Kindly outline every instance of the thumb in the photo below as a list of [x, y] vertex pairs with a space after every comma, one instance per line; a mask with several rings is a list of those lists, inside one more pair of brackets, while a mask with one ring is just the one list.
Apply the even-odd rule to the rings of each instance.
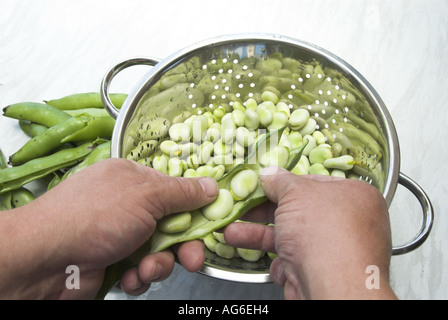
[[266, 196], [274, 203], [278, 203], [285, 191], [286, 187], [290, 185], [289, 181], [297, 176], [293, 174], [287, 170], [283, 168], [274, 166], [268, 166], [270, 167], [263, 168], [260, 173], [260, 180]]
[[260, 173], [260, 180], [263, 188], [266, 195], [272, 202], [279, 203], [279, 200], [287, 194], [287, 191], [296, 191], [301, 188], [306, 191], [306, 187], [312, 182], [326, 182], [346, 180], [345, 178], [336, 177], [321, 175], [296, 175], [281, 167], [269, 166], [270, 167], [263, 168]]
[[[155, 210], [154, 214], [158, 212], [160, 216], [154, 215], [157, 220], [168, 214], [191, 210], [199, 208], [213, 201], [218, 196], [218, 187], [217, 182], [213, 179], [208, 177], [192, 178], [172, 177], [156, 172], [159, 177], [155, 179], [153, 175], [150, 181], [154, 194], [152, 194], [153, 202], [157, 203], [159, 210]], [[158, 188], [153, 188], [155, 183]]]

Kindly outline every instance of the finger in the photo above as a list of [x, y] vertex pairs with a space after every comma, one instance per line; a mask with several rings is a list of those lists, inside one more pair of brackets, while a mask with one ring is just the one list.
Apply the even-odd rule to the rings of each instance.
[[334, 176], [318, 175], [313, 175], [309, 174], [311, 175], [305, 175], [301, 177], [305, 179], [310, 179], [316, 181], [320, 181], [324, 182], [335, 181], [346, 180], [346, 178]]
[[[146, 183], [138, 188], [149, 188], [151, 203], [159, 210], [151, 210], [157, 220], [167, 214], [196, 209], [205, 205], [213, 201], [216, 197], [218, 193], [218, 186], [216, 180], [208, 177], [190, 178], [170, 177], [153, 169], [147, 168], [147, 174]], [[159, 216], [156, 215], [158, 211]]]
[[224, 236], [227, 243], [232, 246], [237, 247], [260, 250], [270, 252], [275, 252], [274, 231], [274, 227], [260, 224], [252, 223], [236, 222], [227, 226], [224, 231]]
[[300, 187], [305, 187], [311, 181], [327, 182], [334, 181], [347, 180], [344, 178], [319, 175], [296, 175], [283, 168], [270, 166], [263, 169], [260, 173], [260, 180], [266, 196], [274, 203], [279, 203], [280, 199], [286, 194], [285, 190], [294, 186], [296, 189]]
[[179, 244], [175, 246], [174, 250], [178, 257], [179, 262], [187, 271], [191, 272], [195, 272], [199, 271], [202, 267], [205, 259], [205, 247], [203, 241], [199, 240], [193, 240], [195, 241], [190, 241]]
[[151, 284], [144, 284], [139, 278], [137, 268], [131, 268], [124, 273], [120, 281], [119, 287], [126, 293], [130, 295], [136, 295], [134, 296], [140, 295], [147, 291], [149, 289], [150, 285]]
[[275, 210], [277, 207], [277, 205], [269, 201], [266, 202], [248, 211], [240, 220], [251, 222], [264, 223], [273, 223], [274, 221], [274, 216]]
[[275, 258], [272, 262], [270, 266], [270, 276], [272, 281], [276, 284], [280, 286], [284, 287], [284, 296], [285, 300], [297, 300], [302, 298], [300, 284], [295, 283], [297, 282], [291, 283], [286, 277], [284, 269], [281, 263], [279, 258]]
[[284, 286], [286, 281], [286, 276], [285, 278], [283, 267], [280, 262], [280, 258], [275, 258], [272, 262], [270, 266], [270, 276], [272, 281], [276, 284], [280, 286]]
[[278, 167], [272, 166], [268, 166], [270, 167], [263, 168], [260, 173], [260, 181], [266, 195], [272, 202], [277, 203], [285, 191], [285, 186], [288, 186], [291, 179], [298, 177], [298, 176], [291, 173], [285, 169]]
[[147, 284], [153, 282], [160, 281], [166, 279], [171, 273], [174, 267], [174, 254], [169, 250], [163, 251], [145, 256], [140, 262], [138, 266], [138, 276], [141, 282]]

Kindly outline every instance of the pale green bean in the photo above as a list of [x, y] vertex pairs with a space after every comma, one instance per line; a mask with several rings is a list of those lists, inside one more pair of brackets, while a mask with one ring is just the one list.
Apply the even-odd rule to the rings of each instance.
[[157, 222], [157, 226], [160, 231], [167, 233], [177, 233], [186, 230], [190, 227], [191, 223], [191, 212], [182, 212], [184, 213], [179, 213], [166, 216]]
[[309, 119], [310, 115], [307, 109], [295, 109], [291, 114], [289, 119], [289, 123], [290, 127], [294, 130], [298, 130], [305, 126]]
[[253, 109], [249, 108], [251, 109], [246, 109], [244, 119], [244, 126], [248, 129], [254, 130], [259, 128], [259, 118], [257, 113], [255, 109]]
[[328, 160], [333, 157], [333, 153], [331, 149], [331, 147], [327, 147], [327, 145], [323, 144], [322, 144], [310, 151], [309, 156], [309, 160], [311, 164], [319, 163], [323, 165], [324, 161]]
[[189, 141], [191, 136], [191, 130], [190, 125], [184, 122], [185, 123], [176, 123], [172, 125], [169, 129], [169, 135], [171, 140], [177, 142], [185, 141]]
[[250, 169], [248, 169], [240, 172], [235, 175], [231, 181], [230, 186], [230, 191], [233, 196], [235, 200], [241, 200], [246, 198], [250, 194], [255, 191], [258, 185], [258, 176], [256, 172]]
[[278, 130], [283, 127], [288, 123], [288, 116], [283, 112], [277, 112], [277, 111], [273, 113], [273, 119], [270, 125], [267, 126], [268, 130]]
[[345, 155], [334, 158], [332, 158], [326, 159], [323, 163], [323, 165], [327, 168], [337, 169], [344, 170], [351, 170], [355, 164], [354, 159], [351, 155]]
[[316, 175], [323, 175], [330, 176], [330, 172], [325, 168], [323, 164], [319, 163], [316, 163], [311, 165], [309, 170], [309, 174]]
[[238, 255], [243, 259], [250, 262], [255, 262], [259, 260], [264, 254], [264, 252], [260, 250], [252, 249], [240, 248], [236, 248], [237, 252]]
[[220, 189], [217, 198], [211, 203], [202, 208], [202, 214], [209, 220], [217, 220], [222, 219], [228, 215], [231, 211], [234, 203], [232, 195], [228, 190], [224, 189]]
[[262, 100], [265, 101], [270, 101], [274, 103], [275, 104], [279, 103], [279, 99], [277, 95], [273, 92], [265, 90], [261, 95]]
[[230, 259], [234, 257], [235, 255], [235, 248], [229, 245], [225, 244], [219, 242], [219, 243], [216, 244], [215, 249], [215, 253], [219, 256], [226, 259]]

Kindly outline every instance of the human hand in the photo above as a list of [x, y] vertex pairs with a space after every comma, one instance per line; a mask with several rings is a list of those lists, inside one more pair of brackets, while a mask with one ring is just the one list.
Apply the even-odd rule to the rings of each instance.
[[[6, 292], [10, 297], [41, 298], [78, 298], [85, 299], [94, 298], [102, 283], [106, 267], [128, 256], [146, 241], [153, 232], [156, 225], [156, 221], [168, 214], [198, 208], [214, 200], [218, 191], [216, 182], [210, 178], [189, 179], [169, 177], [155, 170], [125, 159], [107, 159], [91, 166], [72, 176], [38, 198], [30, 205], [12, 210], [11, 219], [18, 219], [23, 229], [15, 239], [19, 246], [26, 245], [21, 251], [21, 262], [13, 253], [9, 253], [10, 263], [22, 276], [14, 283], [0, 285], [0, 296]], [[152, 281], [160, 281], [170, 274], [174, 266], [174, 254], [171, 249], [144, 257], [138, 267], [127, 272], [121, 280], [121, 287], [126, 293], [140, 294], [146, 291]], [[188, 270], [194, 272], [201, 268], [204, 260], [204, 249], [201, 241], [193, 241], [179, 245], [175, 249], [180, 263]], [[80, 288], [76, 290], [68, 290], [65, 285], [65, 281], [68, 276], [65, 272], [67, 265], [77, 265], [80, 270]]]
[[[298, 176], [277, 167], [277, 174], [270, 174], [274, 168], [267, 168], [260, 179], [266, 195], [270, 201], [254, 209], [245, 216], [244, 220], [274, 223], [274, 227], [261, 224], [233, 223], [225, 229], [225, 240], [232, 246], [263, 250], [277, 253], [277, 257], [271, 264], [270, 273], [272, 280], [276, 283], [283, 286], [285, 299], [336, 299], [395, 298], [388, 281], [391, 252], [391, 237], [387, 206], [383, 197], [373, 186], [361, 181], [323, 176]], [[365, 269], [371, 265], [377, 266], [379, 270], [380, 289], [368, 289], [365, 282], [369, 275]]]

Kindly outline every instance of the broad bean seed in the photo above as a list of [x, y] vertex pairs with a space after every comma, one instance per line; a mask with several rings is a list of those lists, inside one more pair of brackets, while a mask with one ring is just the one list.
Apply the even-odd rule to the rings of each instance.
[[251, 262], [255, 262], [259, 260], [264, 254], [264, 252], [260, 250], [252, 249], [240, 248], [236, 248], [236, 249], [238, 256], [247, 261]]
[[233, 196], [235, 200], [240, 200], [244, 199], [248, 196], [255, 191], [258, 185], [258, 176], [256, 172], [250, 169], [246, 169], [237, 173], [232, 179], [230, 183], [230, 191]]
[[220, 189], [217, 198], [211, 203], [202, 208], [202, 212], [205, 217], [209, 220], [218, 220], [222, 219], [228, 215], [231, 211], [233, 207], [234, 201], [232, 195], [230, 191], [226, 189]]
[[333, 158], [329, 158], [323, 161], [323, 165], [327, 168], [343, 170], [351, 170], [355, 164], [354, 159], [351, 155], [344, 155], [337, 157]]
[[178, 214], [166, 216], [159, 221], [158, 220], [157, 227], [158, 229], [163, 232], [171, 234], [172, 233], [176, 233], [187, 230], [190, 227], [191, 223], [191, 213], [189, 212], [184, 212]]
[[271, 123], [267, 126], [268, 130], [277, 130], [287, 125], [288, 121], [288, 116], [283, 112], [279, 112], [277, 111], [273, 113], [273, 119]]

